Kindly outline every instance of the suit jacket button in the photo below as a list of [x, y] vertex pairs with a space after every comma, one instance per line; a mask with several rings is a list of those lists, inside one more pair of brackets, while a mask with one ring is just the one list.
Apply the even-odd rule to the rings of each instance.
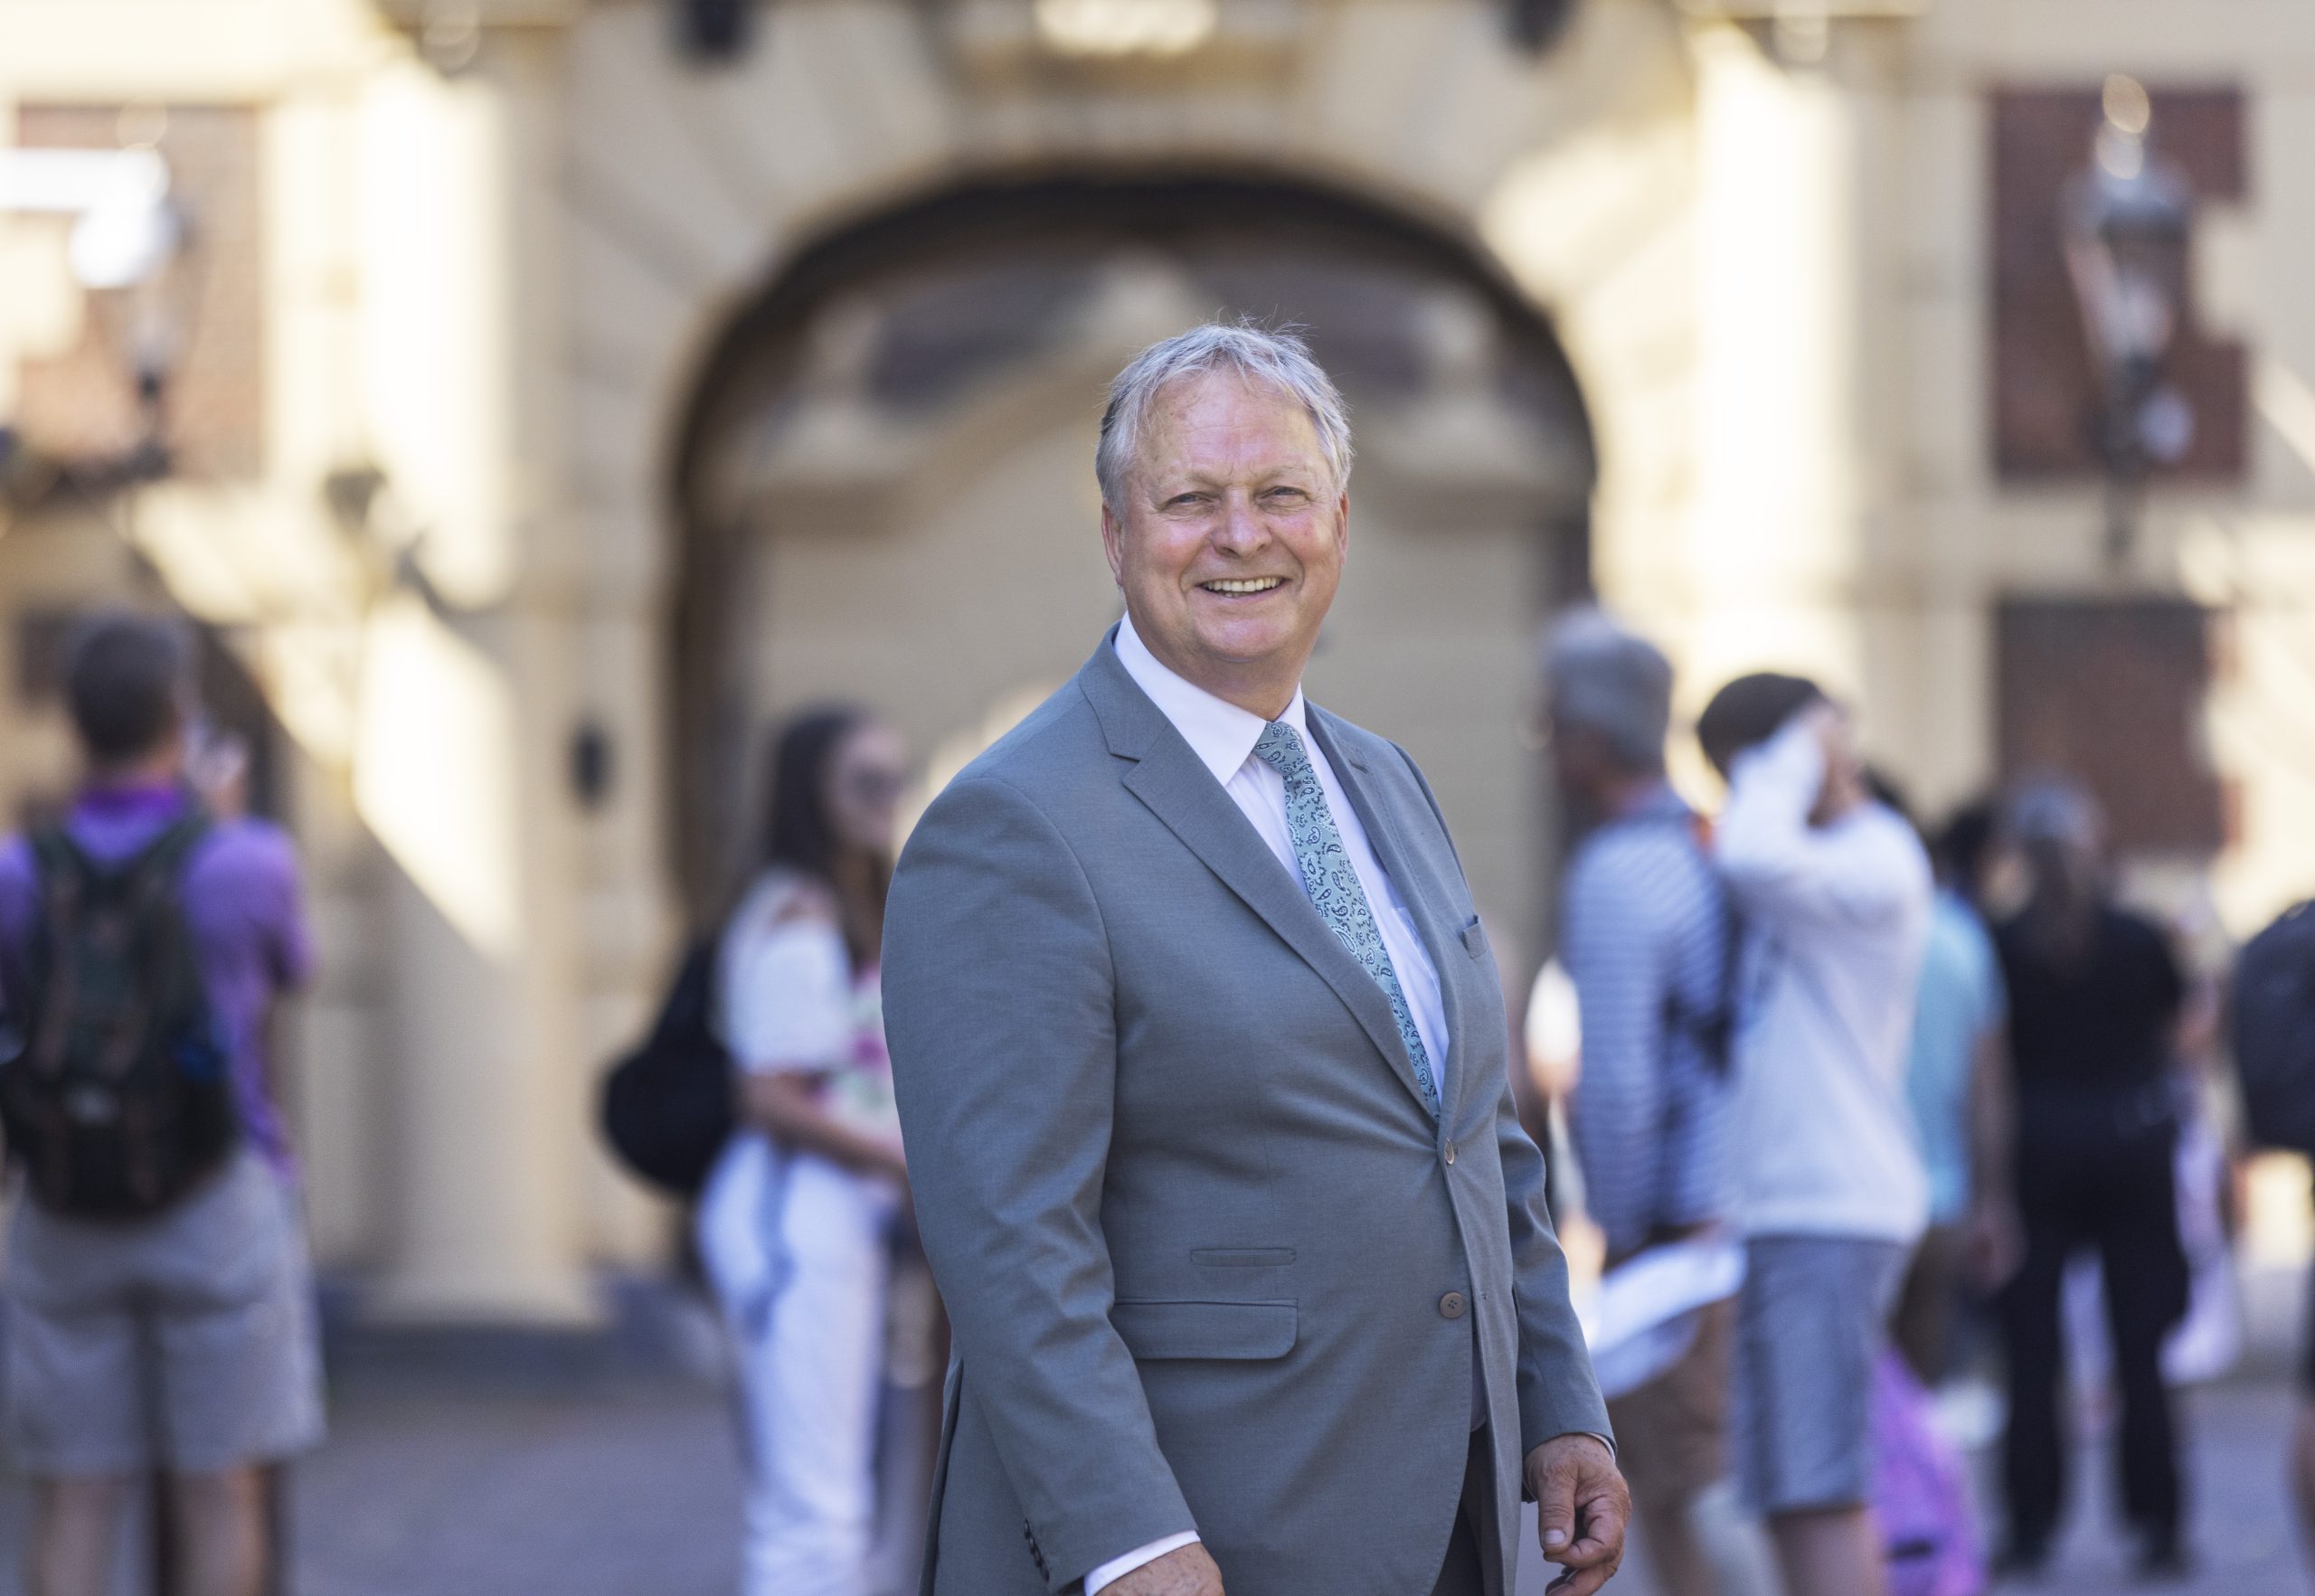
[[1443, 1151], [1443, 1157], [1445, 1164], [1451, 1166], [1455, 1163], [1457, 1156], [1457, 1149], [1456, 1145], [1451, 1139], [1446, 1142]]
[[1467, 1303], [1465, 1297], [1460, 1292], [1450, 1291], [1440, 1299], [1439, 1310], [1442, 1317], [1451, 1320], [1460, 1318], [1466, 1310]]

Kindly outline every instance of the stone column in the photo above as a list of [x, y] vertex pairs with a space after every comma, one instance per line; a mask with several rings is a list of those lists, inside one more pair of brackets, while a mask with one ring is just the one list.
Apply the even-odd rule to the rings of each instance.
[[538, 29], [485, 32], [474, 58], [449, 77], [414, 61], [381, 77], [364, 105], [363, 281], [366, 410], [391, 501], [383, 524], [409, 540], [396, 581], [367, 621], [354, 754], [354, 799], [392, 863], [384, 942], [392, 960], [387, 1253], [375, 1306], [398, 1317], [575, 1320], [591, 1315], [582, 1221], [591, 1060], [580, 1057], [574, 805], [565, 770], [581, 636], [576, 596], [582, 557], [563, 489], [561, 250], [553, 176], [560, 130], [560, 33]]
[[1691, 40], [1696, 71], [1697, 349], [1696, 488], [1685, 555], [1693, 608], [1684, 664], [1689, 691], [1699, 697], [1736, 672], [1766, 666], [1810, 672], [1837, 692], [1854, 694], [1867, 687], [1866, 616], [1860, 605], [1866, 513], [1874, 490], [1872, 389], [1867, 381], [1866, 144], [1871, 133], [1871, 100], [1854, 85], [1859, 64], [1837, 33], [1824, 60], [1800, 66], [1779, 59], [1762, 36], [1727, 24], [1700, 27]]

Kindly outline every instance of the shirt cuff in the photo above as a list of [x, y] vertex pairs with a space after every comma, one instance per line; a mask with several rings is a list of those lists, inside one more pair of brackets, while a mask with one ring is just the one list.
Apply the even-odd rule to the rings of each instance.
[[1086, 1596], [1097, 1596], [1101, 1590], [1139, 1568], [1179, 1547], [1198, 1542], [1200, 1538], [1195, 1531], [1176, 1533], [1148, 1544], [1120, 1557], [1096, 1567], [1085, 1579], [1083, 1588]]

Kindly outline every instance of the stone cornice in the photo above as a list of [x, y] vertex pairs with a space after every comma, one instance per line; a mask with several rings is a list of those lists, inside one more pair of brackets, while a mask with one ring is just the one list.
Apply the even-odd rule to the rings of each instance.
[[1689, 17], [1724, 21], [1762, 22], [1819, 18], [1828, 21], [1914, 18], [1932, 9], [1932, 0], [1677, 0], [1677, 9]]
[[594, 0], [371, 0], [377, 10], [390, 24], [411, 32], [441, 22], [469, 23], [483, 28], [560, 28], [577, 23], [594, 6]]

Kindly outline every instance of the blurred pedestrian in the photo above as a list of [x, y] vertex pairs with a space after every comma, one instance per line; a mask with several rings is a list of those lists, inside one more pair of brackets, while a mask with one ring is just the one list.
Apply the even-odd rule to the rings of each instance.
[[[1665, 755], [1673, 676], [1668, 660], [1652, 645], [1596, 611], [1574, 614], [1553, 628], [1544, 660], [1549, 741], [1555, 775], [1583, 839], [1566, 868], [1559, 954], [1577, 994], [1582, 1072], [1568, 1115], [1590, 1214], [1603, 1233], [1611, 1273], [1652, 1248], [1714, 1233], [1731, 1215], [1730, 921], [1726, 898], [1704, 844], [1701, 823], [1666, 780]], [[1706, 1596], [1722, 1585], [1695, 1519], [1699, 1497], [1727, 1472], [1728, 1383], [1736, 1304], [1728, 1297], [1696, 1310], [1687, 1350], [1654, 1378], [1609, 1400], [1622, 1466], [1659, 1584], [1684, 1596]]]
[[1958, 1322], [1973, 1292], [1989, 1291], [2007, 1279], [2016, 1264], [2018, 1238], [2011, 1185], [2009, 1118], [2012, 1100], [2007, 1057], [2007, 1001], [1998, 954], [1977, 902], [1995, 826], [1990, 804], [1965, 807], [1948, 822], [1931, 850], [1938, 888], [1921, 973], [1905, 1083], [1929, 1184], [1929, 1223], [1908, 1268], [1895, 1316], [1895, 1342], [1920, 1382], [1933, 1388], [1953, 1373]]
[[1766, 1516], [1791, 1596], [1878, 1596], [1886, 1589], [1883, 1556], [1871, 1511], [1873, 1368], [1908, 1251], [1924, 1224], [1927, 1192], [1904, 1095], [1904, 1062], [1932, 893], [1928, 859], [1910, 826], [1867, 794], [1847, 717], [1809, 680], [1760, 673], [1724, 686], [1699, 719], [1699, 741], [1729, 786], [1715, 854], [1742, 916], [1746, 940], [1736, 1046], [1739, 1222], [1746, 1239], [1746, 1275], [1740, 1301], [1735, 1391], [1738, 1475], [1754, 1506]]
[[[2315, 1157], [2315, 900], [2303, 900], [2291, 906], [2243, 946], [2234, 969], [2229, 1040], [2239, 1082], [2244, 1131], [2253, 1147], [2275, 1147]], [[2299, 1402], [2289, 1478], [2304, 1540], [2315, 1546], [2315, 1271], [2311, 1271], [2297, 1374]]]
[[69, 654], [66, 694], [87, 776], [67, 817], [0, 849], [0, 991], [7, 1010], [0, 1081], [9, 1149], [21, 1176], [5, 1276], [9, 1450], [36, 1487], [29, 1584], [33, 1596], [110, 1596], [113, 1553], [125, 1509], [154, 1470], [165, 1471], [178, 1596], [257, 1596], [269, 1582], [264, 1470], [317, 1443], [323, 1428], [315, 1304], [290, 1148], [269, 1082], [264, 1035], [276, 998], [308, 975], [311, 957], [294, 854], [286, 836], [264, 821], [209, 814], [187, 784], [185, 759], [192, 710], [188, 648], [176, 627], [143, 617], [105, 616], [87, 625]]
[[742, 1127], [711, 1173], [698, 1209], [699, 1245], [734, 1344], [751, 1469], [746, 1490], [742, 1591], [749, 1596], [865, 1596], [875, 1519], [874, 1450], [893, 1231], [904, 1216], [906, 1177], [883, 1038], [879, 971], [883, 911], [906, 754], [895, 732], [859, 711], [837, 708], [802, 715], [778, 738], [769, 789], [762, 873], [730, 922], [720, 947], [717, 987], [722, 1034], [738, 1067]]
[[2062, 1508], [2069, 1453], [2059, 1406], [2064, 1392], [2061, 1296], [2068, 1260], [2086, 1247], [2099, 1253], [2122, 1407], [2119, 1460], [2124, 1508], [2145, 1573], [2168, 1576], [2184, 1571], [2177, 1437], [2161, 1363], [2164, 1340], [2187, 1307], [2188, 1271], [2178, 1232], [2174, 1158], [2180, 1126], [2171, 1063], [2187, 983], [2160, 929], [2112, 902], [2105, 864], [2102, 824], [2093, 800], [2074, 788], [2051, 782], [2020, 791], [2007, 808], [2006, 831], [2026, 870], [2026, 902], [1996, 933], [2010, 1003], [2009, 1038], [2017, 1091], [2016, 1183], [2024, 1231], [2024, 1260], [2002, 1298], [2010, 1397], [2002, 1469], [2008, 1516], [2005, 1565], [2028, 1571], [2046, 1562]]

